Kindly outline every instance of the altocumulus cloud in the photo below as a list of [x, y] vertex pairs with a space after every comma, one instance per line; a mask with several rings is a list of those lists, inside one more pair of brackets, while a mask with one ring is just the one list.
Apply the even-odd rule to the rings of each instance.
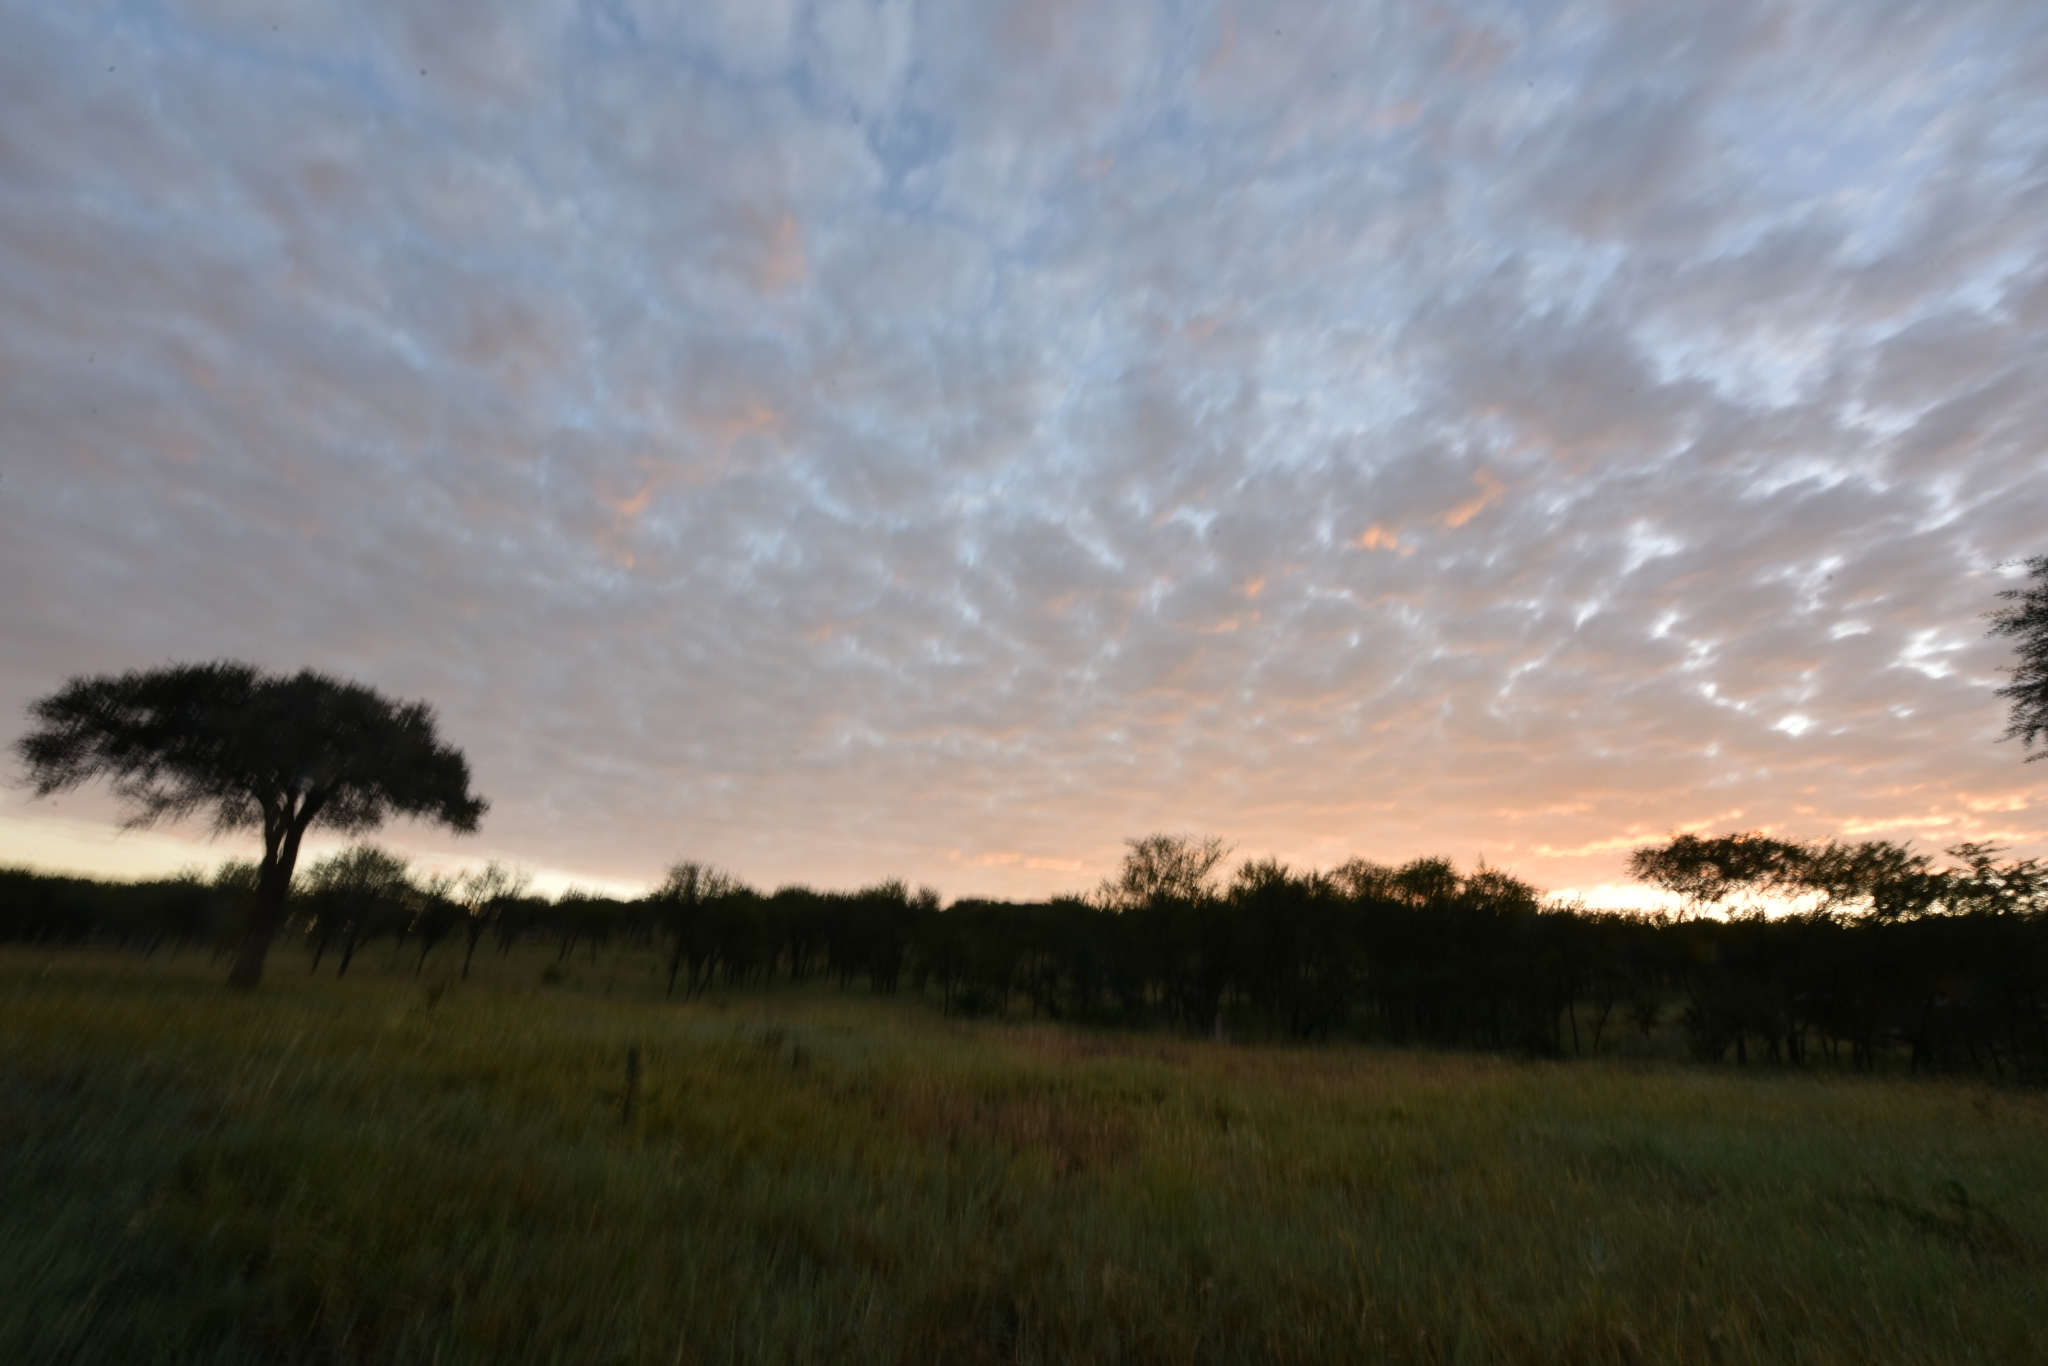
[[[2036, 770], [1996, 743], [2001, 645], [1981, 633], [2013, 558], [2048, 551], [2048, 11], [2035, 3], [1604, 5], [910, 3], [906, 0], [476, 0], [422, 6], [313, 0], [0, 1], [0, 715], [80, 672], [220, 656], [338, 671], [436, 703], [496, 805], [480, 842], [391, 834], [429, 860], [501, 855], [568, 876], [630, 884], [689, 854], [766, 882], [910, 876], [955, 892], [1024, 895], [1087, 885], [1130, 833], [1201, 828], [1300, 862], [1450, 852], [1605, 899], [1631, 842], [1702, 825], [2044, 847]], [[204, 855], [180, 836], [110, 838], [101, 796], [32, 806], [18, 790], [0, 802], [0, 857], [140, 869]]]

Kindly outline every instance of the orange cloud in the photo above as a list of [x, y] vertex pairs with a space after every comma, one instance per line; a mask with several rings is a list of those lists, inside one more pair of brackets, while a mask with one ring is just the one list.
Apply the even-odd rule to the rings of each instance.
[[1359, 548], [1369, 550], [1393, 550], [1405, 555], [1412, 553], [1412, 547], [1403, 547], [1395, 533], [1375, 523], [1357, 538], [1354, 543]]
[[1872, 834], [1904, 828], [1922, 829], [1958, 825], [1961, 819], [1952, 815], [1919, 814], [1885, 818], [1851, 818], [1841, 821], [1838, 827], [1841, 834], [1847, 836]]
[[1482, 470], [1475, 474], [1474, 479], [1480, 490], [1478, 495], [1448, 512], [1442, 519], [1442, 525], [1447, 529], [1457, 529], [1469, 522], [1506, 492], [1505, 486], [1486, 471]]
[[721, 469], [734, 443], [743, 436], [765, 434], [779, 430], [782, 419], [778, 410], [759, 399], [751, 399], [739, 410], [702, 424], [718, 451]]
[[1556, 846], [1545, 843], [1531, 846], [1532, 852], [1545, 857], [1558, 858], [1578, 858], [1596, 854], [1612, 852], [1658, 842], [1655, 837], [1633, 834], [1594, 840], [1574, 846]]
[[775, 408], [757, 399], [749, 399], [737, 410], [691, 424], [708, 439], [716, 453], [707, 471], [704, 462], [661, 464], [649, 456], [638, 461], [642, 469], [650, 471], [632, 494], [621, 497], [600, 491], [597, 498], [613, 515], [613, 524], [597, 536], [597, 546], [621, 568], [631, 569], [637, 558], [625, 548], [624, 539], [634, 521], [646, 512], [664, 486], [679, 479], [691, 484], [724, 476], [733, 444], [744, 436], [777, 432], [783, 419]]
[[807, 278], [808, 268], [800, 226], [792, 214], [785, 212], [767, 232], [764, 252], [754, 274], [754, 283], [764, 293], [779, 295]]
[[610, 508], [621, 521], [637, 517], [647, 508], [662, 481], [657, 477], [646, 481], [637, 493], [628, 498], [608, 500]]
[[1031, 869], [1070, 872], [1078, 871], [1084, 866], [1080, 860], [1027, 855], [1017, 851], [994, 851], [962, 859], [960, 850], [949, 851], [948, 859], [969, 867], [1021, 867]]

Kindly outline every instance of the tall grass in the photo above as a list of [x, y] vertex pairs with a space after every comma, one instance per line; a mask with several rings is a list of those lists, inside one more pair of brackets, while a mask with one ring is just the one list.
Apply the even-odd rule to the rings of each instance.
[[[207, 963], [147, 964], [104, 953], [4, 951], [0, 973], [0, 1360], [166, 1362], [1397, 1361], [1959, 1362], [2048, 1360], [2048, 1098], [1923, 1082], [1516, 1060], [1352, 1048], [1266, 1049], [1018, 1024], [946, 1022], [922, 1006], [816, 990], [663, 1004], [651, 958], [541, 984], [552, 955], [495, 960], [467, 985], [366, 963], [342, 983], [278, 973], [258, 995], [228, 995]], [[641, 1057], [636, 1102], [624, 1117], [628, 1049]]]

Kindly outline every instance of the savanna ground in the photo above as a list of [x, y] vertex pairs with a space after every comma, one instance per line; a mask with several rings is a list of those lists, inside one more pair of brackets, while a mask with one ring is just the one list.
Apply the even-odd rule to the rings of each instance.
[[[1980, 1085], [1643, 1062], [1565, 1063], [1355, 1047], [1266, 1047], [1008, 1021], [952, 1022], [918, 1001], [793, 988], [663, 1003], [653, 960], [618, 952], [544, 983], [554, 953], [480, 954], [475, 981], [373, 955], [338, 982], [282, 952], [258, 994], [230, 995], [206, 958], [0, 950], [0, 1359], [9, 1362], [1635, 1362], [2015, 1362], [2048, 1358], [2048, 1096]], [[631, 1049], [641, 1060], [630, 1118], [624, 1112]]]

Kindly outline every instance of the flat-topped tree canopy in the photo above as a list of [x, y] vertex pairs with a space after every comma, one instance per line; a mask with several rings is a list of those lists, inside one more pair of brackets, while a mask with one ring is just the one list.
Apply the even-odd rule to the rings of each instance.
[[433, 708], [425, 702], [396, 702], [361, 684], [307, 669], [286, 677], [240, 662], [215, 662], [77, 678], [29, 707], [36, 726], [15, 745], [38, 798], [104, 778], [126, 807], [125, 823], [133, 828], [207, 812], [216, 833], [256, 828], [264, 836], [257, 905], [229, 981], [251, 987], [260, 980], [268, 945], [280, 925], [301, 838], [314, 827], [350, 834], [366, 832], [394, 817], [427, 818], [461, 833], [473, 833], [489, 804], [471, 792], [468, 762], [459, 750], [440, 742]]

